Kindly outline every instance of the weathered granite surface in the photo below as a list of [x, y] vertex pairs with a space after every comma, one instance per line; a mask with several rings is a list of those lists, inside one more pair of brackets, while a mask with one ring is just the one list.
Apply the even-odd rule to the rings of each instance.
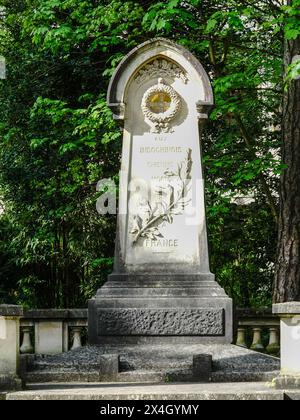
[[[140, 278], [121, 281], [117, 280], [110, 280], [98, 291], [96, 297], [89, 301], [89, 344], [103, 343], [110, 344], [118, 344], [122, 341], [124, 345], [135, 344], [158, 344], [210, 343], [232, 343], [232, 302], [226, 295], [221, 287], [213, 279], [205, 280], [206, 276], [195, 275], [191, 278], [187, 275], [179, 281], [178, 275], [172, 280], [168, 278], [164, 280], [161, 275], [145, 276], [144, 283]], [[103, 322], [99, 322], [99, 314], [105, 314], [107, 310], [111, 315], [100, 316]], [[164, 321], [168, 322], [164, 328], [163, 324]], [[169, 315], [173, 314], [173, 321]], [[145, 332], [141, 331], [144, 326]]]
[[15, 317], [21, 317], [23, 314], [23, 308], [22, 306], [14, 305], [1, 304], [0, 307], [0, 316]]
[[201, 354], [197, 355], [194, 355], [193, 358], [193, 368], [192, 366], [193, 378], [194, 380], [200, 382], [210, 382], [212, 377], [212, 355], [208, 354]]
[[0, 374], [0, 391], [6, 390], [4, 391], [13, 390], [18, 390], [22, 388], [22, 383], [20, 378], [16, 375], [11, 374], [11, 375]]
[[100, 335], [199, 335], [224, 335], [224, 311], [220, 309], [133, 309], [123, 308], [125, 309], [98, 309], [98, 331]]
[[300, 389], [300, 374], [298, 375], [292, 375], [284, 374], [280, 374], [275, 380], [275, 385], [277, 389]]
[[286, 302], [285, 303], [273, 304], [273, 314], [283, 315], [284, 314], [292, 315], [293, 314], [300, 314], [300, 302], [295, 302]]
[[89, 346], [58, 355], [41, 357], [37, 355], [26, 376], [28, 382], [44, 382], [55, 381], [59, 382], [74, 381], [107, 381], [109, 378], [101, 378], [101, 364], [105, 358], [114, 355], [119, 355], [119, 372], [113, 379], [119, 382], [153, 382], [176, 381], [193, 381], [193, 361], [197, 355], [212, 355], [212, 371], [211, 380], [215, 382], [238, 381], [270, 381], [278, 375], [280, 366], [279, 359], [233, 345], [196, 345], [159, 346], [155, 345], [119, 346], [106, 345], [100, 346]]
[[27, 319], [68, 319], [76, 318], [86, 319], [87, 317], [87, 309], [32, 309], [24, 312], [24, 318]]
[[283, 400], [287, 398], [298, 400], [300, 394], [273, 389], [269, 384], [256, 383], [225, 383], [219, 384], [213, 383], [197, 384], [174, 384], [170, 383], [166, 384], [121, 384], [113, 383], [102, 386], [99, 384], [88, 384], [79, 383], [71, 385], [69, 384], [56, 384], [48, 385], [42, 384], [30, 385], [27, 391], [12, 393], [7, 394], [8, 400], [99, 400], [126, 400], [130, 401], [145, 400], [163, 400], [173, 402], [177, 400], [179, 405], [180, 400], [243, 400]]

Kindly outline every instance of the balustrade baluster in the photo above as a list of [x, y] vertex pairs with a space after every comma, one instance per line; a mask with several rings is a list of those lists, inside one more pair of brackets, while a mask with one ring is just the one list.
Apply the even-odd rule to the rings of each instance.
[[76, 327], [72, 327], [73, 339], [73, 341], [71, 349], [72, 350], [82, 347], [81, 336], [82, 327], [80, 326], [74, 326]]
[[20, 353], [23, 354], [33, 353], [34, 349], [31, 341], [31, 337], [30, 335], [31, 331], [31, 327], [27, 326], [23, 327], [21, 327], [21, 332], [22, 330], [23, 336], [22, 343], [20, 349]]
[[270, 327], [272, 328], [269, 328], [270, 337], [269, 338], [269, 343], [266, 349], [269, 354], [276, 355], [276, 357], [279, 353], [280, 348], [279, 341], [279, 335], [278, 328], [274, 327]]
[[251, 347], [252, 350], [261, 351], [262, 351], [264, 350], [264, 346], [263, 346], [261, 337], [262, 329], [257, 327], [258, 328], [253, 328], [253, 339]]
[[236, 345], [247, 348], [246, 340], [245, 336], [246, 332], [246, 329], [244, 328], [238, 328], [237, 333], [237, 338]]

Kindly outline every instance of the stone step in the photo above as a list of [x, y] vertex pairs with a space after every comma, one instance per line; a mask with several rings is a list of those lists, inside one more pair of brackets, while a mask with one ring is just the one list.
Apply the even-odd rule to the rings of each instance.
[[[120, 362], [119, 373], [134, 372], [138, 370], [150, 371], [154, 371], [158, 372], [162, 370], [179, 371], [183, 372], [191, 370], [192, 366], [192, 361], [188, 362], [184, 361], [183, 363], [164, 360], [156, 363], [152, 363], [142, 364], [142, 360], [140, 363], [127, 361], [123, 363]], [[67, 365], [62, 363], [53, 365], [46, 363], [35, 363], [30, 370], [32, 372], [49, 372], [54, 371], [56, 372], [62, 370], [66, 372], [95, 372], [99, 371], [100, 367], [98, 363], [92, 363], [86, 366], [82, 365], [71, 364]], [[277, 372], [278, 370], [277, 366], [269, 365], [262, 366], [258, 369], [257, 365], [245, 364], [241, 370], [255, 373], [257, 372], [261, 373], [268, 372]], [[234, 371], [238, 369], [233, 364], [231, 368], [227, 366], [226, 367], [213, 363], [213, 373], [217, 374], [225, 371]]]
[[27, 363], [27, 372], [25, 368], [24, 379], [28, 382], [72, 382], [76, 381], [89, 382], [93, 381], [140, 382], [169, 382], [180, 381], [184, 382], [192, 380], [193, 355], [211, 354], [213, 359], [212, 370], [212, 381], [218, 382], [239, 381], [271, 381], [277, 374], [280, 367], [279, 359], [236, 346], [228, 345], [213, 345], [196, 345], [158, 346], [154, 345], [112, 346], [89, 346], [65, 353], [51, 356], [30, 356]]
[[[142, 357], [131, 356], [127, 357], [121, 356], [119, 362], [119, 371], [123, 372], [139, 370], [153, 370], [157, 371], [163, 369], [168, 369], [168, 368], [185, 370], [191, 368], [192, 362], [192, 357], [187, 358], [183, 357], [174, 358], [176, 357], [153, 359], [149, 358], [147, 361]], [[30, 367], [30, 371], [50, 371], [52, 370], [57, 371], [61, 370], [73, 372], [83, 371], [81, 372], [95, 371], [99, 371], [101, 364], [100, 360], [98, 361], [90, 361], [88, 364], [81, 361], [73, 361], [51, 362], [42, 359], [33, 362]]]
[[177, 296], [190, 298], [191, 294], [200, 298], [209, 297], [213, 294], [214, 297], [224, 297], [224, 294], [220, 288], [213, 288], [204, 287], [198, 288], [192, 287], [188, 288], [184, 287], [161, 288], [138, 288], [136, 287], [127, 288], [102, 288], [100, 293], [96, 296], [109, 298], [110, 297], [123, 297], [127, 296], [134, 297], [145, 297], [147, 298], [156, 296], [161, 298], [164, 297], [175, 297]]
[[294, 399], [299, 399], [299, 392], [292, 392], [274, 389], [268, 384], [257, 382], [232, 383], [207, 383], [203, 384], [199, 383], [188, 383], [180, 384], [176, 383], [158, 384], [126, 384], [118, 385], [117, 383], [103, 384], [99, 383], [53, 384], [33, 384], [29, 385], [27, 390], [6, 394], [7, 400], [98, 400], [159, 400], [172, 401], [172, 404], [180, 404], [180, 400], [247, 400], [283, 400], [287, 398]]
[[154, 277], [150, 277], [146, 283], [144, 278], [140, 280], [120, 280], [122, 281], [115, 280], [111, 281], [107, 281], [98, 292], [101, 293], [101, 289], [107, 289], [116, 288], [114, 289], [123, 288], [141, 288], [145, 289], [152, 288], [205, 288], [217, 288], [223, 290], [220, 286], [216, 281], [208, 280], [196, 280], [192, 278], [188, 278], [184, 280], [178, 280], [174, 278], [171, 278], [167, 280]]
[[[119, 283], [120, 284], [126, 282], [126, 284], [130, 284], [134, 283], [142, 286], [149, 284], [157, 284], [157, 285], [169, 283], [184, 282], [195, 282], [199, 283], [204, 282], [211, 283], [215, 282], [215, 276], [211, 273], [176, 273], [174, 272], [170, 273], [166, 271], [164, 272], [159, 272], [154, 269], [152, 272], [146, 272], [138, 274], [130, 273], [125, 273], [115, 274], [113, 273], [108, 276], [108, 281], [105, 285], [111, 284], [111, 285]], [[152, 274], [155, 273], [155, 276]]]
[[[136, 371], [122, 372], [111, 378], [105, 378], [99, 374], [99, 371], [85, 371], [78, 372], [57, 370], [59, 371], [42, 371], [28, 372], [24, 378], [26, 383], [30, 383], [73, 382], [111, 382], [112, 379], [117, 382], [142, 383], [154, 383], [187, 382], [193, 382], [191, 370], [181, 371], [167, 371], [163, 372], [153, 371]], [[254, 372], [250, 370], [246, 370], [244, 371], [226, 371], [214, 372], [212, 373], [211, 382], [217, 383], [230, 382], [271, 382], [279, 373], [279, 371], [261, 372]]]
[[125, 286], [129, 288], [146, 288], [144, 289], [151, 288], [174, 288], [178, 287], [181, 288], [200, 288], [204, 287], [211, 288], [221, 288], [217, 282], [213, 281], [207, 281], [187, 280], [181, 281], [183, 280], [178, 280], [174, 279], [166, 281], [161, 280], [161, 281], [153, 279], [149, 279], [147, 283], [143, 280], [135, 281], [126, 281], [126, 283], [123, 281], [115, 281], [117, 280], [107, 282], [103, 285], [101, 289], [114, 288], [124, 288]]

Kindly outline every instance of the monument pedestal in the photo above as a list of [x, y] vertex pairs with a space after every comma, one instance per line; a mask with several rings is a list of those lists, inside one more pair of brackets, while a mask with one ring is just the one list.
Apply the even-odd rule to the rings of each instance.
[[215, 282], [213, 274], [192, 274], [182, 275], [154, 274], [132, 275], [112, 274], [107, 282], [89, 302], [89, 344], [132, 344], [147, 343], [151, 344], [190, 343], [232, 343], [232, 301], [227, 296], [221, 287]]

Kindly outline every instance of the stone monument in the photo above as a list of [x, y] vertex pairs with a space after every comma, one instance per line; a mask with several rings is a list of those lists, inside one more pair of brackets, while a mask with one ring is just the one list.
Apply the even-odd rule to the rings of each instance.
[[159, 38], [148, 41], [132, 50], [123, 60], [115, 71], [110, 83], [107, 100], [116, 120], [123, 126], [123, 142], [120, 183], [119, 209], [116, 242], [114, 271], [106, 283], [89, 302], [89, 344], [108, 344], [221, 343], [232, 343], [232, 302], [218, 284], [210, 271], [208, 250], [200, 140], [203, 125], [213, 104], [213, 94], [209, 78], [199, 61], [188, 50], [168, 40]]

